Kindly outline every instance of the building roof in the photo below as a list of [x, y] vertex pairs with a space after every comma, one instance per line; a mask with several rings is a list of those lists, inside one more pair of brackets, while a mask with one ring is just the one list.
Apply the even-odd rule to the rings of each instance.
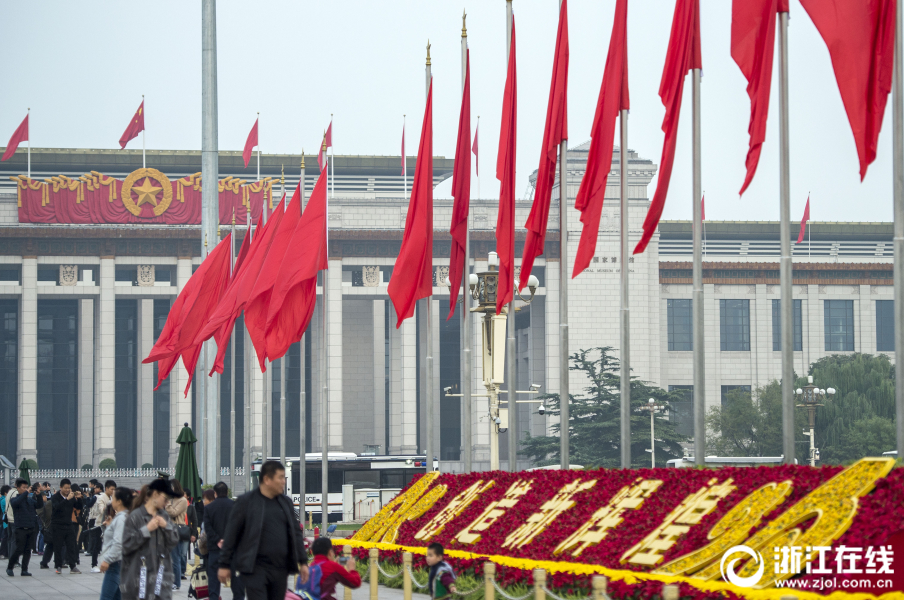
[[[891, 241], [893, 237], [893, 222], [821, 222], [811, 221], [808, 226], [808, 236], [814, 241], [838, 241], [851, 240], [874, 241]], [[761, 240], [780, 241], [780, 223], [776, 221], [705, 221], [705, 233], [707, 241], [722, 240]], [[662, 220], [659, 224], [660, 240], [690, 240], [692, 236], [692, 223], [688, 220]], [[789, 229], [789, 237], [796, 241], [800, 228], [799, 222], [793, 222]]]

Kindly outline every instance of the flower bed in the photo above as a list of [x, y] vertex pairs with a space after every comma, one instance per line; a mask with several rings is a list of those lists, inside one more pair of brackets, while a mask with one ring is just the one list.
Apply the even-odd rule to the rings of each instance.
[[[371, 547], [380, 548], [382, 561], [398, 562], [404, 549], [420, 555], [430, 542], [442, 543], [457, 569], [482, 575], [482, 565], [489, 558], [498, 564], [497, 579], [501, 585], [531, 584], [531, 568], [545, 568], [549, 573], [549, 588], [588, 593], [592, 574], [607, 574], [612, 598], [657, 596], [663, 583], [680, 583], [683, 597], [775, 597], [774, 580], [792, 578], [815, 585], [823, 576], [794, 570], [777, 557], [774, 546], [800, 546], [805, 556], [806, 546], [855, 547], [884, 547], [904, 526], [904, 469], [893, 469], [889, 459], [867, 459], [848, 468], [793, 466], [747, 468], [500, 472], [458, 475], [430, 473], [415, 481], [349, 540], [359, 554]], [[751, 587], [723, 582], [719, 562], [726, 550], [741, 543], [761, 552], [761, 581]], [[734, 570], [741, 576], [756, 575], [756, 562], [739, 560]], [[835, 588], [822, 590], [823, 597], [837, 594], [843, 580], [865, 575], [835, 574]], [[803, 555], [799, 569], [805, 572], [808, 562]], [[844, 594], [848, 597], [876, 597], [869, 594]], [[798, 596], [817, 596], [812, 592], [797, 592]]]

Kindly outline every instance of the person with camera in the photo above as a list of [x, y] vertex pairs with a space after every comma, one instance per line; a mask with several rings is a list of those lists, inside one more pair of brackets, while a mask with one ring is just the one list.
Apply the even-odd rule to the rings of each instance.
[[340, 584], [351, 589], [356, 589], [361, 586], [362, 580], [356, 569], [355, 558], [342, 556], [337, 559], [336, 553], [331, 540], [325, 537], [320, 537], [313, 542], [312, 548], [313, 560], [309, 567], [309, 576], [307, 582], [303, 584], [296, 584], [296, 589], [306, 591], [310, 597], [322, 600], [336, 600], [335, 593], [336, 584]]
[[10, 501], [15, 517], [15, 527], [14, 532], [16, 539], [16, 552], [10, 556], [6, 572], [9, 577], [14, 576], [13, 568], [21, 555], [21, 576], [31, 576], [28, 570], [31, 553], [36, 541], [38, 526], [36, 511], [43, 507], [44, 499], [42, 495], [29, 490], [28, 481], [20, 478], [16, 480], [17, 496]]
[[173, 522], [165, 511], [166, 501], [179, 497], [166, 479], [158, 478], [142, 488], [123, 524], [122, 549], [122, 561], [120, 587], [123, 600], [151, 599], [170, 600], [172, 596], [174, 574], [171, 554], [179, 541], [179, 535]]
[[53, 532], [55, 569], [57, 574], [61, 573], [65, 561], [69, 564], [70, 574], [80, 574], [77, 564], [76, 528], [78, 523], [74, 522], [78, 511], [82, 511], [84, 504], [83, 495], [80, 490], [73, 490], [70, 479], [63, 478], [60, 482], [60, 490], [51, 497], [52, 509], [51, 525]]

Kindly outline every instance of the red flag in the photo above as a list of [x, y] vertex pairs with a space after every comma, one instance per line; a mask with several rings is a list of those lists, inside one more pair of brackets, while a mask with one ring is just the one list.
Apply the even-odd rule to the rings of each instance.
[[567, 12], [567, 0], [562, 0], [561, 4], [552, 77], [543, 139], [534, 200], [526, 224], [527, 233], [524, 245], [522, 263], [519, 281], [519, 291], [526, 286], [536, 257], [543, 254], [550, 207], [551, 193], [556, 173], [557, 151], [561, 141], [567, 139], [567, 91], [569, 54]]
[[330, 121], [328, 128], [324, 134], [323, 141], [320, 150], [318, 154], [318, 165], [321, 171], [323, 170], [326, 157], [326, 149], [332, 147], [331, 134], [332, 121]]
[[575, 259], [573, 278], [589, 266], [596, 249], [601, 211], [603, 206], [608, 176], [612, 168], [613, 145], [616, 118], [622, 109], [629, 109], [626, 24], [627, 20], [627, 0], [617, 0], [613, 28], [595, 116], [591, 132], [591, 144], [588, 155], [587, 168], [576, 197], [575, 208], [581, 212], [582, 232]]
[[666, 110], [662, 126], [665, 135], [656, 190], [643, 225], [643, 235], [634, 250], [634, 254], [643, 252], [656, 230], [664, 207], [672, 169], [676, 144], [680, 109], [685, 76], [690, 69], [702, 68], [700, 45], [699, 10], [698, 0], [677, 0], [673, 20], [669, 43], [659, 93]]
[[788, 0], [732, 0], [731, 55], [748, 82], [747, 89], [751, 104], [751, 111], [748, 131], [750, 138], [746, 162], [747, 173], [739, 195], [747, 189], [756, 171], [763, 143], [765, 139], [772, 74], [776, 17], [776, 13], [789, 11]]
[[247, 138], [243, 152], [244, 165], [246, 169], [251, 158], [254, 147], [258, 146], [258, 127], [259, 119], [256, 120]]
[[7, 160], [13, 156], [18, 146], [21, 142], [29, 140], [29, 115], [27, 114], [26, 116], [17, 128], [13, 133], [8, 143], [5, 151], [0, 161], [4, 161]]
[[[230, 273], [229, 286], [239, 276], [242, 266], [247, 255], [251, 244], [251, 234], [246, 234], [243, 240], [240, 250]], [[234, 320], [230, 320], [223, 324], [219, 330], [213, 336], [218, 347], [227, 348], [234, 328]], [[223, 353], [218, 353], [217, 357], [209, 373], [209, 376], [216, 372], [223, 373], [224, 367], [225, 349]]]
[[[261, 370], [265, 371], [265, 360], [268, 356], [266, 344], [266, 326], [272, 289], [277, 280], [281, 265], [287, 256], [291, 239], [300, 218], [300, 182], [273, 236], [273, 239], [244, 309], [245, 323], [257, 354]], [[295, 253], [293, 248], [288, 257], [291, 261]]]
[[504, 91], [499, 147], [497, 154], [496, 176], [500, 183], [499, 206], [496, 231], [497, 251], [500, 269], [496, 308], [497, 314], [501, 312], [502, 307], [512, 299], [514, 282], [515, 200], [515, 183], [517, 120], [517, 96], [515, 24], [512, 16], [512, 30], [506, 81]]
[[447, 319], [451, 319], [454, 314], [464, 270], [464, 257], [467, 238], [470, 192], [471, 158], [468, 146], [470, 135], [470, 83], [469, 50], [466, 61], [466, 73], [461, 106], [452, 185], [453, 206], [450, 232], [452, 237], [449, 272], [450, 290], [450, 310]]
[[810, 219], [809, 195], [807, 201], [800, 226], [799, 235], [796, 243], [802, 243], [805, 233], [807, 223]]
[[[474, 155], [475, 159], [475, 172], [479, 177], [479, 168], [478, 149], [478, 145], [479, 121], [475, 131], [473, 143], [471, 150]], [[469, 69], [468, 72], [469, 75]]]
[[878, 138], [892, 81], [896, 10], [896, 0], [801, 0], [801, 4], [808, 13], [828, 47], [840, 93], [854, 136], [859, 159], [861, 181], [865, 176], [868, 167], [875, 158]]
[[119, 141], [122, 150], [125, 148], [128, 142], [138, 136], [138, 133], [145, 130], [144, 117], [144, 101], [143, 99], [133, 118], [122, 135]]
[[399, 254], [387, 289], [397, 314], [398, 319], [396, 327], [399, 328], [403, 320], [413, 316], [417, 300], [431, 296], [433, 289], [432, 259], [433, 241], [433, 174], [432, 151], [433, 147], [432, 122], [432, 79], [431, 81], [425, 111], [404, 235]]
[[701, 196], [701, 221], [705, 221], [705, 196]]
[[406, 174], [405, 138], [405, 126], [403, 122], [403, 127], [401, 147], [401, 167], [402, 169], [401, 174], [404, 175]]
[[271, 361], [283, 356], [292, 344], [300, 340], [308, 326], [316, 303], [317, 272], [328, 269], [326, 214], [327, 210], [326, 173], [321, 173], [303, 214], [300, 219], [289, 243], [293, 256], [292, 260], [283, 260], [270, 299], [266, 325], [266, 348]]

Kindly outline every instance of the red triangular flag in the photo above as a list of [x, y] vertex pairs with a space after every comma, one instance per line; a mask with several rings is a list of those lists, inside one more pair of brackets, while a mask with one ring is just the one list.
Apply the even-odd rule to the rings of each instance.
[[705, 196], [701, 196], [701, 221], [705, 221], [706, 220], [705, 215]]
[[[551, 193], [556, 174], [557, 151], [561, 141], [567, 139], [567, 89], [569, 56], [567, 10], [567, 0], [561, 2], [552, 78], [548, 102], [547, 113], [533, 204], [525, 226], [527, 230], [523, 253], [519, 282], [519, 291], [526, 286], [536, 257], [543, 254], [550, 207]], [[565, 187], [567, 191], [567, 177]]]
[[665, 135], [656, 190], [643, 225], [643, 235], [634, 250], [634, 254], [643, 252], [656, 230], [665, 204], [673, 163], [677, 138], [680, 109], [686, 72], [702, 67], [700, 44], [699, 9], [698, 0], [677, 0], [674, 13], [669, 43], [659, 93], [666, 110], [662, 126]]
[[810, 219], [809, 195], [807, 201], [800, 226], [799, 235], [796, 243], [802, 243], [805, 233], [807, 223]]
[[266, 348], [271, 361], [283, 356], [292, 344], [299, 341], [309, 325], [316, 301], [317, 272], [328, 269], [326, 216], [327, 208], [326, 175], [321, 173], [303, 214], [296, 227], [289, 244], [293, 257], [282, 261], [270, 299], [266, 328]]
[[875, 158], [878, 138], [892, 81], [896, 10], [896, 0], [801, 0], [801, 4], [808, 13], [827, 45], [844, 106], [854, 135], [860, 166], [861, 181], [865, 176], [868, 167]]
[[497, 154], [496, 177], [500, 182], [499, 205], [496, 232], [496, 249], [499, 261], [499, 280], [496, 307], [497, 315], [512, 298], [514, 285], [515, 206], [516, 145], [517, 131], [517, 93], [515, 20], [512, 16], [512, 30], [506, 81], [504, 91], [499, 147]]
[[258, 127], [259, 119], [256, 120], [248, 136], [244, 147], [243, 154], [244, 165], [246, 169], [251, 158], [254, 147], [258, 146]]
[[474, 155], [475, 159], [475, 172], [479, 177], [479, 166], [478, 145], [479, 121], [475, 130], [473, 144], [471, 150]]
[[320, 169], [323, 170], [326, 158], [326, 154], [327, 148], [332, 147], [331, 134], [332, 122], [331, 120], [327, 130], [325, 131], [322, 144], [320, 150], [318, 154], [318, 165]]
[[591, 143], [588, 155], [587, 167], [576, 198], [575, 208], [581, 212], [582, 232], [576, 255], [572, 278], [588, 267], [595, 253], [603, 204], [608, 176], [612, 168], [613, 146], [616, 118], [621, 110], [629, 109], [626, 24], [627, 20], [627, 0], [617, 0], [613, 28], [595, 116], [591, 132]]
[[447, 320], [453, 317], [464, 270], [464, 258], [467, 239], [471, 172], [471, 159], [468, 144], [470, 136], [470, 83], [469, 50], [466, 59], [466, 73], [461, 106], [452, 185], [453, 206], [450, 232], [452, 237], [449, 268], [450, 294], [450, 308]]
[[[243, 264], [248, 253], [252, 242], [250, 233], [245, 235], [239, 252], [231, 271], [229, 281], [229, 286], [240, 275]], [[234, 327], [234, 320], [229, 320], [221, 326], [221, 327], [213, 336], [218, 347], [226, 348], [232, 335]], [[221, 353], [218, 352], [217, 357], [209, 373], [209, 376], [216, 372], [223, 373], [224, 367], [225, 352]]]
[[433, 289], [432, 256], [433, 242], [433, 177], [432, 92], [432, 79], [431, 81], [424, 116], [410, 200], [402, 243], [388, 287], [388, 292], [397, 314], [397, 329], [404, 319], [413, 316], [417, 300], [431, 296]]
[[122, 135], [119, 141], [122, 150], [124, 149], [129, 141], [135, 138], [139, 133], [145, 129], [144, 120], [144, 101], [143, 99], [133, 118]]
[[13, 133], [9, 141], [0, 161], [4, 161], [7, 160], [13, 156], [19, 144], [23, 141], [29, 140], [29, 115], [27, 115]]

